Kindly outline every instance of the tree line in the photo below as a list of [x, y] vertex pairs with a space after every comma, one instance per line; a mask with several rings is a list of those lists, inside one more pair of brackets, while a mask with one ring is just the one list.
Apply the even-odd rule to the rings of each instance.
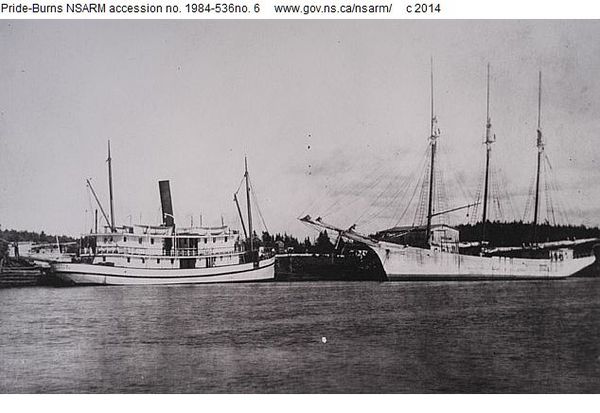
[[[305, 253], [328, 254], [334, 251], [335, 246], [326, 231], [321, 231], [313, 243], [308, 236], [302, 241], [292, 235], [285, 233], [279, 233], [272, 235], [267, 232], [262, 232], [260, 237], [255, 233], [253, 239], [255, 246], [262, 246], [269, 250], [274, 250], [277, 252], [286, 252], [291, 251], [295, 253]], [[0, 230], [0, 248], [0, 254], [3, 255], [6, 253], [9, 243], [18, 242], [51, 243], [56, 243], [56, 235], [47, 234], [43, 231], [39, 232], [12, 230]], [[62, 235], [57, 237], [61, 243], [78, 241], [77, 239], [67, 236]]]
[[334, 251], [335, 247], [334, 243], [329, 237], [327, 231], [321, 231], [313, 243], [308, 236], [301, 241], [297, 238], [284, 232], [283, 234], [278, 233], [274, 235], [272, 235], [267, 232], [262, 232], [261, 238], [255, 237], [258, 246], [262, 246], [266, 249], [270, 250], [274, 250], [279, 253], [287, 252], [319, 254], [329, 254]]
[[[534, 242], [534, 233], [532, 224], [519, 221], [509, 223], [503, 222], [487, 222], [486, 227], [486, 239], [491, 245], [500, 247], [505, 246], [519, 246], [525, 244], [529, 244]], [[564, 240], [570, 240], [590, 238], [600, 238], [600, 228], [596, 227], [587, 227], [583, 225], [576, 226], [572, 225], [552, 225], [546, 223], [537, 225], [537, 242], [548, 242]], [[456, 226], [460, 233], [460, 240], [466, 242], [482, 241], [482, 222], [474, 224], [466, 224]]]

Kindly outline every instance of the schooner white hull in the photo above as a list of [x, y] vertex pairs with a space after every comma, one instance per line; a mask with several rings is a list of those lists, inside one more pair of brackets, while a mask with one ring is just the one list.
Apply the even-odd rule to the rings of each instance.
[[519, 279], [556, 279], [569, 277], [594, 263], [594, 256], [580, 258], [559, 260], [514, 258], [504, 257], [488, 257], [474, 256], [438, 251], [402, 245], [381, 241], [369, 245], [378, 256], [386, 273], [387, 279], [391, 281], [410, 280], [496, 280]]
[[160, 285], [183, 284], [219, 283], [234, 282], [254, 282], [274, 279], [274, 269], [275, 257], [253, 263], [222, 266], [206, 268], [182, 269], [158, 269], [109, 266], [95, 264], [73, 263], [57, 263], [52, 265], [52, 271], [59, 278], [68, 283], [79, 285]]

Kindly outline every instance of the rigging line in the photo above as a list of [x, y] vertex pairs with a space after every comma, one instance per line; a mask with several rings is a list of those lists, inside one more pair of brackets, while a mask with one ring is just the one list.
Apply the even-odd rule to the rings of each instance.
[[[380, 182], [375, 182], [365, 186], [364, 188], [357, 187], [355, 193], [349, 194], [344, 198], [338, 199], [338, 205], [344, 201], [344, 204], [342, 208], [337, 211], [340, 213], [349, 209], [359, 202], [365, 201], [369, 192], [380, 184]], [[334, 211], [328, 210], [325, 215]]]
[[525, 209], [522, 221], [526, 222], [527, 217], [529, 214], [531, 209], [531, 205], [533, 201], [534, 191], [535, 182], [536, 178], [535, 173], [531, 178], [526, 201]]
[[[398, 173], [395, 170], [389, 171], [385, 169], [385, 163], [381, 162], [371, 175], [372, 177], [376, 172], [377, 174], [374, 179], [370, 179], [362, 188], [355, 189], [351, 196], [343, 197], [340, 198], [334, 203], [335, 207], [347, 199], [349, 199], [340, 211], [344, 211], [349, 209], [354, 206], [357, 202], [364, 201], [369, 197], [368, 194], [383, 183], [386, 181], [381, 179], [390, 174], [394, 179]], [[385, 189], [379, 192], [380, 196], [384, 194], [390, 186], [395, 182], [391, 179]], [[325, 211], [324, 215], [328, 214], [333, 211], [331, 207]], [[364, 213], [368, 212], [373, 203], [365, 208], [364, 209]], [[355, 223], [356, 219], [352, 221]]]
[[[388, 190], [395, 185], [397, 185], [397, 190], [392, 192], [392, 195], [389, 200], [386, 204], [384, 204], [383, 208], [387, 209], [397, 198], [406, 188], [413, 180], [416, 170], [419, 170], [421, 168], [411, 168], [411, 171], [408, 176], [402, 174], [407, 170], [404, 166], [399, 163], [396, 163], [396, 168], [387, 185], [384, 190], [379, 193], [377, 199], [372, 203], [373, 209], [372, 207], [371, 215], [378, 215], [382, 208], [377, 209], [375, 206], [382, 197], [382, 196], [386, 194]], [[397, 179], [400, 179], [400, 185], [398, 185]]]
[[[415, 188], [419, 190], [419, 194], [412, 221], [412, 226], [421, 225], [424, 223], [424, 220], [427, 213], [428, 193], [428, 187], [430, 184], [430, 175], [425, 171], [427, 175], [422, 177], [422, 179], [418, 181], [419, 183], [418, 187]], [[413, 197], [410, 201], [412, 206]], [[414, 194], [416, 195], [416, 191]]]
[[234, 193], [234, 195], [237, 195], [239, 193], [239, 189], [240, 190], [245, 178], [243, 176], [239, 184], [237, 189]]
[[496, 167], [494, 172], [495, 176], [496, 195], [498, 198], [498, 206], [499, 210], [500, 218], [502, 221], [506, 221], [505, 212], [506, 208], [504, 208], [505, 202], [506, 202], [504, 197], [503, 196], [501, 188], [501, 177], [499, 176], [499, 172], [497, 168]]
[[[561, 217], [563, 224], [569, 225], [570, 221], [569, 214], [573, 212], [573, 208], [567, 203], [565, 203], [564, 198], [561, 194], [563, 193], [556, 182], [555, 185], [555, 193], [557, 194], [558, 212]], [[576, 215], [582, 215], [581, 213]]]
[[430, 174], [427, 173], [429, 169], [429, 153], [425, 154], [426, 159], [421, 170], [419, 170], [418, 176], [415, 182], [415, 185], [413, 189], [412, 196], [410, 197], [406, 206], [402, 212], [401, 216], [403, 216], [405, 211], [411, 211], [413, 208], [413, 201], [415, 202], [414, 207], [414, 212], [410, 213], [413, 215], [411, 225], [414, 226], [421, 218], [424, 212], [422, 211], [425, 207], [427, 192], [426, 188], [428, 185]]
[[384, 165], [383, 166], [383, 162], [378, 169], [381, 169], [378, 174], [373, 181], [365, 186], [364, 190], [370, 190], [374, 189], [386, 180], [381, 181], [387, 174], [389, 178], [388, 185], [383, 190], [379, 192], [379, 196], [380, 195], [384, 194], [387, 189], [393, 184], [396, 177], [400, 172], [395, 170], [396, 169], [388, 170], [382, 169]]
[[462, 196], [466, 199], [471, 200], [473, 199], [473, 194], [469, 191], [468, 186], [465, 181], [465, 179], [463, 175], [456, 172], [454, 174], [454, 179], [457, 183]]
[[[434, 207], [432, 213], [439, 211], [444, 211], [443, 198], [443, 189], [440, 184], [441, 168], [438, 168], [434, 174], [434, 197], [433, 201]], [[442, 224], [446, 223], [447, 215], [443, 214], [445, 215], [440, 215], [432, 218], [432, 223], [436, 220], [438, 224]]]
[[485, 177], [485, 169], [483, 172], [479, 172], [481, 173], [481, 177], [479, 183], [477, 187], [475, 198], [476, 201], [474, 206], [473, 207], [472, 206], [470, 223], [474, 225], [475, 224], [477, 223], [478, 219], [479, 207], [478, 209], [479, 204], [481, 201], [482, 190], [484, 185]]
[[[339, 188], [337, 188], [330, 186], [326, 193], [326, 197], [332, 194], [333, 190], [340, 194], [334, 201], [333, 203], [329, 205], [324, 208], [328, 213], [336, 207], [342, 202], [341, 198], [348, 197], [348, 194], [346, 194], [351, 187], [356, 187], [357, 183], [354, 181], [348, 181]], [[378, 179], [385, 174], [385, 170], [383, 170], [385, 163], [381, 162], [367, 174], [363, 180], [367, 182], [366, 186], [368, 187], [373, 182], [377, 182]]]
[[[381, 219], [385, 220], [385, 216], [389, 216], [390, 206], [394, 204], [406, 185], [406, 178], [400, 182], [397, 190], [390, 195], [386, 197], [388, 199], [383, 199], [384, 190], [378, 196], [371, 204], [368, 208], [366, 208], [356, 220], [357, 225], [367, 225], [377, 220]], [[392, 179], [388, 187], [395, 183]]]
[[496, 218], [499, 222], [504, 220], [504, 216], [502, 208], [501, 198], [501, 194], [499, 186], [498, 172], [496, 167], [492, 165], [492, 172], [493, 180], [492, 184], [493, 188], [494, 196], [496, 203]]
[[[385, 213], [389, 210], [391, 205], [395, 203], [399, 197], [410, 189], [410, 183], [414, 181], [414, 174], [422, 168], [411, 168], [412, 172], [406, 177], [400, 177], [401, 173], [405, 171], [405, 168], [400, 164], [395, 164], [398, 166], [392, 172], [391, 176], [388, 183], [382, 191], [381, 190], [376, 198], [361, 214], [357, 219], [356, 222], [362, 225], [370, 223], [376, 219], [380, 218], [385, 219], [385, 217], [390, 215]], [[380, 204], [380, 202], [384, 196], [388, 194], [388, 190], [393, 186], [397, 186], [397, 190], [392, 192], [390, 196], [386, 196], [387, 200]], [[393, 219], [398, 213], [394, 213], [391, 217], [393, 223]], [[397, 179], [400, 178], [400, 185], [398, 185]], [[423, 163], [425, 157], [426, 156], [421, 157]], [[425, 153], [429, 150], [426, 147]]]
[[551, 180], [550, 183], [557, 197], [557, 207], [560, 220], [560, 215], [562, 215], [563, 223], [566, 225], [568, 225], [570, 221], [567, 212], [572, 209], [568, 204], [566, 206], [563, 201], [563, 197], [561, 196], [563, 188], [559, 187], [558, 181], [549, 160], [548, 156], [545, 153], [545, 157], [548, 162], [548, 168], [549, 166]]
[[[374, 203], [371, 212], [360, 222], [371, 222], [377, 219], [381, 219], [385, 222], [384, 226], [388, 226], [393, 223], [393, 217], [397, 214], [392, 207], [403, 194], [407, 191], [414, 176], [414, 170], [413, 173], [402, 180], [398, 186], [398, 188], [387, 200], [384, 204], [377, 208], [375, 206], [378, 202], [378, 200]], [[391, 216], [389, 215], [391, 210]]]
[[493, 222], [495, 217], [497, 219], [497, 208], [495, 192], [494, 187], [494, 170], [493, 165], [490, 165], [488, 172], [488, 208], [486, 220]]
[[[358, 187], [356, 182], [349, 181], [336, 191], [340, 194], [334, 200], [334, 202], [327, 207], [320, 215], [325, 216], [335, 211], [338, 206], [347, 200], [353, 197], [356, 198], [356, 188], [353, 193], [349, 193], [349, 189], [354, 186], [354, 187]], [[370, 179], [367, 184], [363, 184], [365, 188], [369, 188], [373, 184]], [[379, 165], [377, 169], [378, 173], [383, 166]], [[334, 189], [329, 189], [329, 193], [333, 192]], [[385, 173], [382, 171], [381, 176]]]
[[[91, 200], [91, 196], [89, 187], [86, 184], [86, 190], [88, 202], [89, 210], [91, 212], [94, 210], [93, 205]], [[90, 228], [94, 228], [94, 214], [92, 213]], [[88, 219], [87, 214], [86, 215], [86, 221]], [[86, 222], [86, 226], [89, 224]], [[86, 232], [87, 232], [87, 228], [86, 228]]]
[[[421, 158], [421, 167], [417, 168], [413, 168], [411, 172], [408, 177], [404, 177], [404, 179], [398, 187], [397, 191], [393, 192], [387, 203], [376, 209], [375, 206], [378, 201], [377, 199], [373, 204], [374, 208], [367, 217], [364, 221], [369, 221], [378, 217], [384, 218], [384, 213], [389, 210], [392, 205], [395, 204], [398, 198], [405, 193], [410, 189], [410, 183], [414, 181], [414, 177], [417, 171], [422, 171], [422, 165], [426, 160], [426, 152], [428, 151], [428, 147]], [[389, 222], [390, 224], [394, 222], [394, 219], [397, 213], [393, 213]], [[389, 186], [395, 183], [395, 180], [390, 180]], [[378, 198], [386, 192], [383, 191]]]
[[556, 198], [553, 198], [553, 206], [555, 207], [558, 218], [563, 224], [568, 225], [570, 221], [567, 215], [567, 209], [563, 201], [562, 192], [555, 174], [547, 155], [545, 157], [549, 171], [550, 185], [550, 190], [554, 193]]
[[556, 225], [556, 220], [554, 214], [554, 209], [552, 201], [552, 197], [549, 188], [548, 179], [547, 162], [542, 163], [543, 167], [544, 189], [544, 193], [546, 206], [546, 210], [547, 220], [550, 221], [550, 217], [552, 220], [552, 225]]
[[430, 147], [428, 144], [428, 149], [426, 153], [426, 159], [423, 165], [423, 169], [419, 173], [419, 178], [416, 184], [409, 202], [401, 215], [400, 220], [402, 220], [404, 216], [411, 206], [417, 191], [419, 191], [419, 199], [415, 209], [415, 213], [413, 217], [412, 226], [415, 226], [416, 223], [422, 224], [423, 218], [425, 211], [426, 205], [425, 205], [428, 194], [427, 187], [430, 177], [428, 172], [430, 165], [431, 158], [429, 149]]
[[499, 218], [499, 210], [497, 189], [495, 185], [496, 183], [495, 169], [492, 164], [489, 169], [489, 192], [488, 196], [490, 196], [491, 200], [490, 216], [488, 217], [489, 221], [493, 222], [494, 220]]
[[[449, 199], [447, 190], [446, 186], [448, 182], [446, 178], [446, 174], [443, 169], [444, 163], [444, 159], [442, 156], [440, 159], [440, 164], [442, 167], [438, 168], [436, 175], [437, 198], [436, 203], [437, 203], [437, 207], [436, 211], [443, 211], [449, 209]], [[438, 216], [438, 222], [445, 224], [451, 223], [451, 214], [444, 214]]]
[[269, 231], [264, 219], [262, 212], [260, 208], [260, 204], [258, 202], [256, 192], [254, 188], [250, 179], [249, 180], [249, 186], [251, 190], [251, 195], [253, 199], [257, 210], [261, 219], [263, 225], [266, 232], [269, 233]]
[[[301, 214], [297, 217], [300, 218], [304, 216], [308, 213], [314, 213], [314, 210], [318, 209], [318, 204], [326, 197], [325, 196], [321, 197], [313, 197], [312, 201], [303, 209]], [[329, 191], [330, 189], [326, 186], [327, 190]], [[325, 195], [327, 195], [327, 192], [325, 192]]]
[[[389, 201], [385, 207], [385, 211], [389, 211], [393, 205], [397, 203], [398, 199], [405, 199], [412, 187], [411, 183], [415, 182], [415, 175], [418, 173], [416, 168], [403, 183], [399, 189]], [[388, 217], [386, 222], [388, 225], [386, 226], [395, 226], [402, 212], [402, 208], [398, 207], [392, 209], [392, 213]], [[407, 204], [406, 208], [408, 208], [412, 202], [412, 197]], [[413, 192], [419, 187], [418, 180], [415, 184], [415, 189]], [[420, 176], [424, 166], [418, 169]], [[380, 216], [383, 218], [385, 216]]]
[[398, 174], [394, 173], [390, 178], [389, 181], [383, 190], [379, 192], [379, 193], [373, 202], [356, 218], [355, 222], [368, 222], [372, 218], [376, 217], [384, 208], [388, 208], [395, 200], [398, 193], [402, 191], [406, 181], [406, 178], [404, 178], [399, 186], [397, 191], [392, 193], [392, 195], [387, 203], [383, 206], [378, 208], [377, 205], [382, 198], [393, 185], [397, 184], [396, 179]]
[[562, 195], [563, 193], [555, 174], [550, 162], [548, 162], [548, 166], [550, 171], [550, 183], [551, 189], [555, 195], [555, 204], [557, 211], [559, 222], [561, 219], [563, 224], [568, 225], [570, 221], [567, 215], [567, 209], [568, 205], [565, 205], [564, 199]]
[[[376, 205], [381, 197], [385, 194], [388, 188], [392, 185], [396, 184], [395, 178], [398, 174], [395, 175], [384, 191], [380, 193], [376, 201], [374, 202], [370, 217], [375, 217], [379, 216], [383, 218], [386, 211], [389, 211], [392, 205], [395, 204], [399, 197], [409, 190], [411, 182], [413, 182], [416, 172], [421, 170], [423, 165], [426, 160], [426, 154], [429, 148], [425, 148], [424, 154], [421, 158], [421, 165], [411, 169], [410, 175], [402, 177], [400, 183], [397, 187], [398, 189], [392, 193], [387, 202], [382, 206], [376, 209]], [[402, 172], [407, 169], [398, 165]], [[391, 219], [396, 215], [396, 213], [392, 213]]]
[[510, 216], [512, 220], [516, 220], [517, 216], [513, 201], [512, 202], [512, 197], [509, 193], [505, 175], [503, 169], [499, 168], [500, 183], [500, 187], [502, 197], [504, 198], [509, 210]]

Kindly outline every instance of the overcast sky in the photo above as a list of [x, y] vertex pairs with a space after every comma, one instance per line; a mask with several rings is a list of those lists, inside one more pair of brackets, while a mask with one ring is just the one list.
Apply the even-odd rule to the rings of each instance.
[[[600, 139], [600, 21], [69, 21], [0, 21], [0, 227], [76, 235], [90, 230], [94, 205], [85, 187], [85, 178], [91, 178], [103, 202], [107, 206], [106, 141], [112, 139], [116, 217], [119, 224], [144, 222], [154, 224], [161, 220], [157, 180], [170, 178], [177, 221], [185, 225], [192, 219], [211, 225], [237, 222], [232, 196], [242, 177], [245, 154], [261, 210], [270, 232], [288, 231], [301, 236], [312, 233], [295, 219], [304, 212], [323, 216], [343, 226], [366, 219], [383, 189], [392, 194], [418, 169], [426, 148], [429, 131], [429, 61], [434, 58], [436, 109], [449, 181], [455, 175], [463, 184], [460, 191], [448, 184], [450, 194], [476, 194], [484, 153], [486, 63], [491, 63], [492, 121], [497, 138], [492, 157], [521, 219], [534, 167], [538, 69], [543, 71], [542, 127], [547, 151], [560, 192], [553, 195], [570, 209], [570, 222], [600, 225]], [[402, 211], [405, 199], [390, 199], [389, 211]]]

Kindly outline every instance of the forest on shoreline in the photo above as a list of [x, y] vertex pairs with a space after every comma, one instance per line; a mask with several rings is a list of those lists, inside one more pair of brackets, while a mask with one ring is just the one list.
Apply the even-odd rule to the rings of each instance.
[[[337, 235], [333, 233], [331, 239], [327, 231], [321, 231], [313, 241], [310, 237], [306, 237], [302, 240], [285, 232], [272, 235], [267, 232], [263, 232], [260, 237], [256, 233], [254, 239], [255, 245], [270, 250], [274, 250], [279, 253], [286, 252], [320, 254], [328, 254], [334, 251]], [[533, 243], [533, 228], [531, 223], [507, 222], [488, 222], [486, 226], [486, 239], [492, 246], [517, 246]], [[537, 230], [537, 236], [538, 242], [543, 242], [592, 238], [600, 238], [600, 228], [594, 227], [567, 225], [554, 226], [547, 224], [539, 224]], [[8, 247], [8, 243], [28, 241], [39, 243], [56, 243], [57, 236], [43, 232], [11, 230], [2, 229], [0, 235], [0, 255], [4, 255]], [[482, 235], [482, 223], [455, 226], [460, 232], [460, 242], [472, 242], [481, 241]], [[57, 237], [60, 243], [74, 242], [78, 239], [69, 236], [61, 235]]]

